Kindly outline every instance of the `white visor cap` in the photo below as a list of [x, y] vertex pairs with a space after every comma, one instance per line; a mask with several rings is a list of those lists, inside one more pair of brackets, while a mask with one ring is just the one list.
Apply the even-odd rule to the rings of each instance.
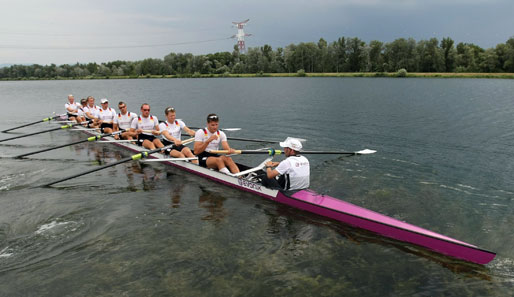
[[301, 151], [302, 147], [302, 145], [299, 139], [288, 137], [284, 142], [280, 142], [279, 144], [280, 146], [285, 148], [286, 147], [290, 148], [296, 151]]

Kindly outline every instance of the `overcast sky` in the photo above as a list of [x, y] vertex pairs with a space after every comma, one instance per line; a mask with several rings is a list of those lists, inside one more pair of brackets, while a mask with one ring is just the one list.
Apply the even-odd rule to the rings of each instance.
[[18, 0], [14, 1], [0, 0], [0, 64], [8, 63], [67, 64], [121, 60], [137, 61], [146, 58], [162, 58], [170, 52], [204, 54], [225, 51], [232, 51], [235, 40], [228, 38], [238, 32], [230, 22], [251, 19], [244, 31], [254, 34], [246, 39], [247, 48], [268, 44], [275, 48], [301, 42], [316, 42], [322, 37], [330, 43], [340, 37], [357, 37], [367, 42], [374, 40], [389, 42], [402, 37], [418, 40], [449, 37], [456, 42], [474, 43], [484, 48], [494, 47], [514, 36], [514, 0], [280, 0], [238, 1], [230, 0], [219, 1], [209, 0], [149, 0], [143, 1], [119, 0]]

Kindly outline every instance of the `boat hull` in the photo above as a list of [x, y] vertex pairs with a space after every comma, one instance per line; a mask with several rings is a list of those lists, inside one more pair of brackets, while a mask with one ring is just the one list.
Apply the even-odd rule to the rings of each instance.
[[[275, 189], [268, 189], [259, 183], [244, 179], [231, 176], [184, 161], [163, 161], [163, 163], [220, 183], [299, 209], [342, 222], [349, 225], [373, 232], [392, 239], [413, 244], [455, 258], [479, 264], [486, 264], [493, 260], [496, 254], [467, 243], [401, 221], [355, 205], [333, 197], [319, 194], [311, 190], [302, 190], [290, 195]], [[134, 152], [139, 152], [143, 149], [136, 145], [124, 143], [115, 143], [115, 145]], [[160, 154], [148, 155], [148, 158], [167, 158]], [[86, 134], [95, 135], [90, 131], [84, 130]]]

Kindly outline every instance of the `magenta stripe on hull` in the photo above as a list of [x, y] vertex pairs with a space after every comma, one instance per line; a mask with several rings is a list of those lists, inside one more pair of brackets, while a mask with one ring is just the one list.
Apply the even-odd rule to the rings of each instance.
[[488, 263], [494, 259], [495, 253], [481, 249], [477, 247], [425, 229], [385, 216], [340, 200], [329, 196], [322, 196], [311, 191], [307, 190], [296, 192], [291, 198], [281, 193], [273, 200], [326, 217], [334, 219], [356, 227], [371, 231], [387, 237], [421, 246], [449, 256], [480, 264], [484, 264]]

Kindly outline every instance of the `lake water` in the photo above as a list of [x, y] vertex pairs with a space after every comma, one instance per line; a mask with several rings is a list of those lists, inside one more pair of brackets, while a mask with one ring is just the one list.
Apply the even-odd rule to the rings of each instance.
[[[220, 127], [243, 129], [228, 134], [235, 137], [277, 139], [293, 136], [305, 138], [304, 148], [310, 150], [347, 150], [376, 149], [377, 154], [355, 157], [339, 157], [332, 155], [310, 155], [312, 189], [496, 252], [498, 256], [486, 266], [467, 264], [294, 209], [162, 165], [127, 163], [62, 183], [52, 188], [32, 188], [40, 184], [129, 156], [129, 152], [103, 144], [87, 143], [35, 155], [23, 160], [8, 158], [14, 155], [86, 138], [78, 132], [58, 131], [0, 143], [0, 295], [5, 296], [511, 296], [514, 285], [514, 81], [477, 79], [302, 78], [168, 79], [0, 82], [0, 131], [62, 112], [69, 92], [78, 99], [91, 95], [98, 99], [108, 97], [112, 108], [122, 99], [137, 114], [141, 103], [148, 102], [154, 115], [164, 120], [164, 107], [175, 106], [178, 115], [191, 127], [203, 127], [207, 113], [216, 112], [221, 118]], [[57, 127], [49, 122], [1, 134], [1, 138]], [[231, 141], [232, 148], [259, 149], [263, 144]], [[254, 165], [262, 160], [257, 156], [235, 156], [237, 161]]]

